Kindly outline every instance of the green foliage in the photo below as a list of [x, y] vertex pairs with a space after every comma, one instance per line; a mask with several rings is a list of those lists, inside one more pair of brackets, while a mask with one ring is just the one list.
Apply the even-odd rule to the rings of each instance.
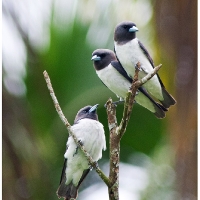
[[[49, 48], [44, 54], [37, 51], [28, 52], [28, 60], [26, 68], [27, 74], [25, 81], [27, 92], [26, 97], [24, 97], [24, 108], [29, 115], [30, 127], [30, 137], [26, 144], [21, 147], [25, 153], [25, 158], [21, 158], [21, 164], [28, 182], [31, 199], [57, 199], [55, 192], [59, 184], [59, 180], [62, 169], [64, 152], [68, 134], [66, 129], [57, 114], [48, 91], [43, 75], [43, 70], [47, 71], [51, 79], [55, 93], [63, 110], [65, 115], [71, 124], [72, 124], [78, 110], [82, 107], [88, 105], [100, 104], [98, 111], [99, 121], [104, 124], [107, 146], [107, 150], [103, 154], [102, 163], [109, 159], [109, 132], [106, 111], [104, 105], [110, 96], [115, 101], [119, 99], [108, 89], [106, 88], [96, 75], [91, 59], [92, 52], [97, 48], [113, 48], [108, 45], [113, 41], [104, 46], [95, 46], [95, 42], [88, 43], [86, 39], [91, 23], [83, 24], [80, 20], [76, 19], [61, 30], [52, 21], [50, 25], [50, 43]], [[127, 163], [134, 152], [141, 152], [150, 155], [161, 139], [165, 128], [164, 120], [159, 120], [149, 111], [136, 104], [133, 108], [131, 119], [126, 132], [121, 142], [121, 153], [120, 160]], [[117, 106], [117, 118], [119, 124], [121, 119], [123, 110], [123, 105]], [[20, 157], [22, 153], [16, 150]], [[107, 38], [113, 38], [109, 34]]]
[[[43, 55], [37, 55], [37, 63], [27, 65], [27, 76], [26, 80], [27, 92], [27, 97], [31, 114], [35, 135], [37, 139], [38, 148], [40, 156], [43, 161], [44, 166], [40, 169], [43, 177], [51, 186], [53, 192], [49, 194], [47, 189], [35, 194], [38, 200], [42, 192], [50, 198], [55, 192], [58, 185], [59, 181], [65, 148], [65, 144], [68, 134], [64, 126], [58, 116], [52, 102], [43, 77], [43, 71], [46, 70], [50, 76], [56, 95], [65, 114], [72, 125], [73, 120], [78, 110], [82, 107], [89, 104], [93, 105], [97, 103], [101, 105], [98, 110], [99, 119], [104, 125], [106, 133], [107, 147], [109, 146], [109, 133], [107, 125], [107, 117], [104, 105], [110, 96], [115, 100], [117, 99], [101, 82], [96, 75], [91, 62], [91, 55], [94, 50], [86, 42], [86, 37], [88, 26], [82, 26], [79, 22], [75, 21], [72, 29], [66, 29], [61, 32], [57, 30], [55, 26], [51, 25], [51, 37], [50, 46], [48, 52]], [[138, 105], [134, 105], [132, 116], [125, 135], [122, 140], [121, 145], [121, 160], [126, 162], [133, 153], [139, 151], [149, 155], [161, 137], [162, 131], [162, 124], [161, 120], [156, 119], [154, 115], [147, 110]], [[117, 113], [118, 123], [122, 119], [123, 105], [117, 106]], [[103, 159], [109, 159], [109, 149], [103, 155]], [[36, 184], [40, 177], [31, 183], [37, 187], [33, 190], [40, 190]]]

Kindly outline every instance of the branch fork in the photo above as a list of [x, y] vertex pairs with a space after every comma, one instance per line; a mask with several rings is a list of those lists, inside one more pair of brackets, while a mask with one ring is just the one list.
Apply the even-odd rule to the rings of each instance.
[[110, 200], [119, 200], [119, 191], [118, 193], [119, 185], [119, 171], [120, 149], [120, 141], [124, 134], [126, 130], [131, 114], [134, 102], [134, 99], [138, 88], [140, 87], [153, 77], [158, 71], [161, 67], [161, 64], [153, 69], [153, 70], [140, 80], [138, 80], [138, 76], [141, 66], [138, 61], [135, 71], [135, 73], [132, 84], [129, 90], [125, 99], [124, 106], [123, 116], [121, 121], [118, 126], [116, 115], [116, 106], [110, 97], [106, 103], [106, 108], [108, 119], [108, 125], [110, 133], [110, 170], [109, 177], [106, 176], [99, 167], [97, 163], [93, 159], [85, 149], [84, 145], [82, 145], [75, 135], [71, 129], [71, 126], [67, 119], [64, 115], [57, 99], [54, 92], [48, 73], [45, 70], [43, 73], [45, 80], [55, 107], [58, 114], [60, 118], [66, 127], [68, 131], [70, 136], [72, 136], [77, 146], [79, 147], [86, 157], [89, 163], [96, 171], [100, 177], [105, 183], [108, 187], [109, 197]]

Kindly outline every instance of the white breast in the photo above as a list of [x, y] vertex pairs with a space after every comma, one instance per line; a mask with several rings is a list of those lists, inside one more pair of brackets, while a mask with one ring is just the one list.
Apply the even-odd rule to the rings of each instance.
[[[107, 87], [119, 97], [124, 98], [126, 97], [128, 91], [131, 86], [131, 83], [125, 78], [111, 65], [109, 65], [109, 66], [99, 71], [96, 71], [96, 72], [99, 77]], [[140, 92], [138, 93], [140, 94], [136, 95], [135, 99], [137, 103], [146, 108], [152, 112], [155, 112], [154, 107], [152, 103], [145, 95]]]
[[[127, 73], [130, 77], [133, 77], [135, 73], [135, 67], [138, 62], [140, 62], [142, 68], [146, 69], [148, 71], [146, 72], [151, 72], [153, 69], [149, 61], [146, 56], [145, 56], [138, 43], [138, 39], [136, 38], [128, 42], [123, 45], [118, 45], [115, 41], [115, 49], [117, 56]], [[147, 82], [144, 86], [152, 95], [160, 100], [163, 100], [161, 87], [158, 79], [157, 76], [154, 76], [151, 80]], [[143, 78], [146, 74], [143, 72], [139, 72], [139, 78]]]
[[[86, 150], [92, 157], [94, 161], [98, 161], [102, 156], [102, 150], [107, 148], [106, 147], [105, 135], [104, 132], [103, 125], [99, 122], [95, 120], [84, 118], [86, 119], [82, 119], [76, 124], [71, 127], [78, 140], [81, 140]], [[77, 146], [74, 141], [72, 137], [69, 137], [68, 140], [67, 144], [68, 148], [64, 156], [67, 160], [67, 165], [66, 172], [67, 180], [66, 184], [69, 184], [72, 180], [75, 185], [77, 185], [81, 177], [84, 170], [89, 168], [88, 162], [85, 156], [80, 150], [80, 148], [77, 152]]]
[[109, 66], [96, 72], [98, 76], [107, 87], [114, 93], [119, 97], [124, 98], [125, 98], [126, 95], [131, 85], [128, 80], [123, 77], [111, 64]]
[[[93, 158], [96, 161], [101, 158], [102, 153], [102, 149], [106, 149], [105, 135], [104, 132], [103, 125], [99, 122], [95, 120], [85, 118], [85, 119], [80, 120], [79, 122], [71, 127], [73, 132], [74, 132], [79, 141], [80, 140], [81, 140], [86, 150]], [[70, 137], [68, 140], [67, 144], [69, 147], [69, 148], [74, 145], [76, 146], [75, 141], [74, 143], [73, 138]], [[69, 151], [67, 151], [65, 155], [65, 157], [67, 156]]]

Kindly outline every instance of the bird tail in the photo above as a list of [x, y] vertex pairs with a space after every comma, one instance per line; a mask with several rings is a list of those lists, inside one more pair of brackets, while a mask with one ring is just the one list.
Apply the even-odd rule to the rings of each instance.
[[78, 190], [78, 186], [74, 186], [72, 182], [70, 184], [66, 185], [65, 183], [66, 179], [64, 181], [64, 178], [60, 185], [57, 191], [57, 195], [60, 199], [62, 197], [66, 200], [74, 199], [75, 200], [77, 198]]
[[56, 193], [59, 198], [63, 197], [66, 200], [70, 200], [72, 198], [76, 199], [77, 197], [79, 184], [78, 186], [74, 186], [72, 182], [70, 184], [66, 185], [66, 176], [65, 172], [67, 165], [67, 158], [66, 160], [65, 158], [64, 163], [61, 176], [60, 183], [60, 184]]
[[[143, 102], [141, 101], [142, 102], [138, 102], [141, 105], [149, 110], [154, 113], [154, 115], [158, 118], [164, 118], [166, 116], [165, 112], [169, 110], [167, 109], [162, 105], [156, 102], [143, 87], [140, 87], [139, 90], [145, 97], [144, 99], [143, 97]], [[149, 106], [147, 106], [150, 102], [151, 107], [152, 105], [154, 109], [152, 111]], [[137, 102], [137, 100], [135, 101]], [[145, 103], [144, 101], [145, 99]]]
[[[64, 169], [63, 172], [61, 178], [60, 184], [56, 193], [59, 198], [63, 197], [66, 200], [73, 200], [71, 199], [75, 200], [77, 198], [78, 194], [78, 189], [80, 185], [89, 172], [90, 170], [91, 169], [88, 169], [84, 170], [80, 180], [77, 186], [75, 186], [71, 181], [71, 183], [67, 185], [65, 184], [66, 182], [66, 177], [65, 173]], [[66, 164], [66, 159], [65, 161], [64, 168], [65, 170]]]
[[166, 116], [165, 112], [168, 111], [165, 107], [158, 103], [154, 101], [153, 103], [155, 111], [154, 114], [157, 118], [161, 118], [160, 119], [165, 117]]
[[170, 95], [164, 87], [162, 87], [162, 92], [164, 100], [160, 102], [162, 103], [162, 105], [166, 108], [168, 108], [172, 105], [176, 104], [176, 100]]

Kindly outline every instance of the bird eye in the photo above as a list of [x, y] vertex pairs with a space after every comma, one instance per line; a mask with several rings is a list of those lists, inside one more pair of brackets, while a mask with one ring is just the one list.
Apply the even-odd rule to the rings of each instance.
[[125, 30], [126, 29], [129, 27], [126, 25], [123, 26]]

